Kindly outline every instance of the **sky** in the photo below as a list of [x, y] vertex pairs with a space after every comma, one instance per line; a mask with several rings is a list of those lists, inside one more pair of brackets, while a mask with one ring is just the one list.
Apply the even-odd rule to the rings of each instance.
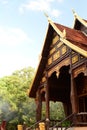
[[74, 17], [72, 11], [72, 9], [74, 9], [78, 15], [84, 19], [87, 19], [87, 0], [0, 0], [0, 77], [11, 75], [14, 71], [22, 69], [30, 66], [34, 68], [37, 68], [38, 63], [41, 52], [44, 42], [48, 26], [48, 22], [46, 16], [45, 18], [44, 12], [55, 22], [62, 24], [69, 27], [72, 27], [74, 22]]

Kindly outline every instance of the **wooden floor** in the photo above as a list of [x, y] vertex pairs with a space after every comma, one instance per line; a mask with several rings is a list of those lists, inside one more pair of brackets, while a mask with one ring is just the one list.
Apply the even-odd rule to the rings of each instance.
[[87, 127], [73, 127], [68, 129], [66, 130], [87, 130]]
[[[73, 128], [69, 128], [66, 130], [87, 130], [87, 127], [71, 127]], [[61, 128], [54, 128], [53, 130], [61, 130]], [[65, 130], [65, 128], [62, 128], [62, 130]], [[52, 130], [51, 128], [48, 130]]]

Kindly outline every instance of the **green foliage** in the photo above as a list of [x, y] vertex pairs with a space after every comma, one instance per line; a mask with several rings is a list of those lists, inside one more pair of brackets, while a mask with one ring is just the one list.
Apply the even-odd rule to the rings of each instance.
[[[34, 100], [28, 97], [27, 92], [29, 89], [31, 85], [32, 81], [34, 77], [35, 71], [32, 67], [27, 67], [29, 68], [23, 68], [25, 69], [15, 71], [11, 76], [6, 76], [0, 79], [0, 122], [5, 119], [7, 122], [7, 130], [16, 130], [18, 124], [23, 124], [25, 122], [27, 126], [29, 126], [35, 123], [36, 107]], [[50, 102], [50, 119], [56, 120], [61, 119], [64, 117], [64, 113], [63, 109], [62, 104], [57, 102], [57, 103]], [[42, 118], [44, 119], [46, 115], [46, 107], [44, 102], [43, 101], [42, 114]]]
[[[27, 90], [30, 88], [31, 84], [32, 81], [34, 76], [35, 70], [33, 68], [29, 67], [27, 68], [25, 68], [21, 70], [16, 71], [10, 76], [6, 76], [0, 79], [0, 122], [5, 119], [7, 122], [7, 126], [12, 129], [12, 127], [17, 125], [18, 124], [23, 124], [23, 122], [27, 122], [25, 123], [29, 125], [35, 122], [35, 105], [34, 100], [29, 98], [27, 94]], [[8, 125], [9, 123], [10, 125], [10, 126]]]
[[55, 119], [56, 120], [60, 120], [64, 118], [65, 117], [64, 112], [63, 106], [61, 102], [50, 102], [50, 117], [53, 121]]
[[68, 127], [72, 124], [71, 123], [68, 119], [67, 121], [64, 121], [62, 125], [64, 127]]
[[[65, 116], [64, 111], [63, 104], [60, 102], [52, 102], [51, 100], [50, 105], [50, 119], [53, 120], [60, 120], [64, 119]], [[45, 119], [46, 113], [46, 104], [44, 101], [42, 104], [42, 119]]]

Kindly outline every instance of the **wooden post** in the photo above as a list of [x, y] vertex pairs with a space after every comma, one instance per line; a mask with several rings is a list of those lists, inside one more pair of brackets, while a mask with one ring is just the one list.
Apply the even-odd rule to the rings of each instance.
[[40, 89], [38, 89], [35, 101], [36, 101], [36, 120], [37, 122], [41, 120], [41, 116], [42, 108], [42, 101], [40, 91]]
[[46, 87], [45, 85], [46, 89], [45, 95], [46, 107], [46, 130], [49, 130], [49, 89], [48, 80], [48, 76], [46, 72]]
[[75, 84], [74, 80], [73, 71], [71, 74], [71, 98], [72, 112], [74, 113], [78, 113], [78, 106], [77, 93]]
[[78, 104], [77, 98], [77, 94], [76, 90], [77, 92], [76, 88], [74, 78], [72, 64], [72, 51], [71, 49], [70, 58], [70, 64], [71, 78], [71, 103], [72, 109], [72, 113], [77, 113], [78, 111]]

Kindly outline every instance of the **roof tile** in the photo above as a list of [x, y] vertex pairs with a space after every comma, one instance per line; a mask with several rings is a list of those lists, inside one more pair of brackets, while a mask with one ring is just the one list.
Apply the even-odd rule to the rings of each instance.
[[87, 37], [84, 33], [79, 30], [77, 30], [64, 26], [60, 24], [55, 23], [55, 24], [60, 31], [63, 32], [64, 28], [66, 31], [66, 39], [71, 42], [73, 43], [71, 44], [74, 44], [79, 47], [87, 51]]

